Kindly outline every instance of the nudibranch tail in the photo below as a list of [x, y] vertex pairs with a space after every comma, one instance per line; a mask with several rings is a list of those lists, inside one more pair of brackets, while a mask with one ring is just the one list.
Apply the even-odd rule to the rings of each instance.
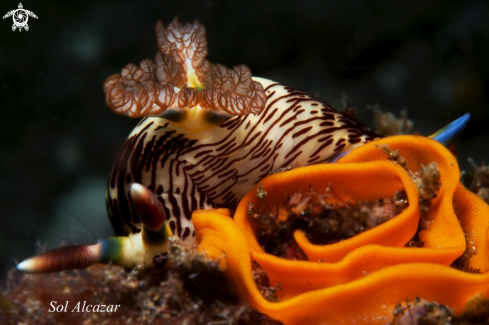
[[[147, 59], [142, 61], [139, 67], [130, 63], [118, 74], [112, 75], [104, 84], [107, 104], [112, 111], [133, 117], [161, 116], [183, 127], [201, 130], [217, 125], [225, 118], [236, 115], [255, 114], [261, 112], [265, 105], [266, 97], [262, 84], [251, 79], [251, 71], [243, 64], [230, 69], [218, 64], [214, 65], [205, 59], [208, 53], [204, 27], [198, 22], [183, 24], [176, 18], [166, 28], [160, 20], [156, 25], [158, 51], [154, 61]], [[201, 110], [205, 113], [196, 114], [195, 110]]]
[[[470, 113], [466, 113], [461, 117], [452, 122], [430, 136], [428, 137], [435, 140], [443, 145], [448, 148], [456, 141], [465, 128], [467, 124], [470, 119]], [[349, 153], [349, 151], [344, 151], [332, 157], [327, 161], [330, 163], [335, 163], [341, 158]]]
[[450, 147], [458, 138], [465, 128], [470, 118], [470, 113], [466, 113], [466, 114], [452, 122], [435, 133], [429, 137], [441, 143], [446, 147]]

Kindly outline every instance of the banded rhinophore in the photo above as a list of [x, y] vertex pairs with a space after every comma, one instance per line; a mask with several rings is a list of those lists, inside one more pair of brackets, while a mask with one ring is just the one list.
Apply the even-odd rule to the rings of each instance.
[[[205, 59], [208, 53], [204, 27], [198, 22], [182, 24], [176, 19], [166, 27], [159, 21], [156, 25], [158, 51], [154, 60], [143, 60], [139, 66], [128, 64], [121, 72], [110, 77], [104, 84], [107, 104], [112, 111], [135, 118], [144, 117], [125, 142], [110, 172], [107, 193], [107, 205], [109, 217], [117, 237], [103, 240], [94, 245], [62, 248], [27, 260], [17, 265], [20, 270], [31, 273], [49, 272], [84, 267], [96, 263], [110, 263], [129, 266], [142, 261], [151, 265], [153, 256], [168, 250], [168, 237], [173, 234], [179, 237], [184, 244], [191, 245], [195, 242], [191, 213], [198, 209], [236, 206], [239, 201], [254, 185], [271, 173], [296, 167], [332, 161], [339, 155], [380, 137], [350, 116], [336, 110], [312, 94], [266, 79], [252, 76], [250, 70], [243, 65], [228, 69], [219, 64], [213, 65]], [[458, 134], [450, 128], [451, 135]]]

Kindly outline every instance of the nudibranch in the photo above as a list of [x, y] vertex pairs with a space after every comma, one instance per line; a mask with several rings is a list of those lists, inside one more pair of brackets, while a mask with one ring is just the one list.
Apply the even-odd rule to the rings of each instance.
[[[109, 217], [117, 237], [101, 240], [95, 245], [64, 247], [24, 261], [17, 268], [27, 273], [52, 272], [85, 267], [95, 263], [109, 263], [129, 267], [141, 262], [150, 267], [154, 256], [167, 250], [171, 235], [177, 235], [185, 245], [192, 246], [197, 242], [191, 214], [201, 209], [234, 208], [251, 188], [270, 174], [291, 168], [335, 161], [345, 153], [381, 137], [347, 114], [334, 109], [324, 101], [307, 92], [266, 79], [252, 76], [250, 71], [244, 64], [231, 69], [205, 60], [208, 53], [204, 27], [198, 22], [182, 24], [176, 19], [166, 27], [159, 21], [156, 25], [158, 51], [154, 60], [144, 59], [139, 66], [128, 64], [121, 72], [108, 78], [103, 85], [107, 103], [112, 111], [135, 118], [143, 118], [124, 143], [109, 175], [107, 194], [107, 206]], [[467, 116], [455, 122], [455, 131], [441, 133], [450, 137], [443, 142], [450, 142], [468, 120]]]
[[[135, 118], [144, 117], [126, 140], [110, 173], [107, 194], [108, 215], [117, 236], [129, 236], [130, 244], [124, 237], [103, 241], [89, 249], [85, 247], [65, 248], [39, 258], [30, 259], [19, 264], [19, 269], [29, 272], [55, 271], [103, 261], [130, 266], [142, 256], [147, 256], [146, 250], [153, 251], [155, 243], [147, 244], [138, 232], [157, 228], [166, 237], [170, 232], [182, 239], [183, 243], [191, 245], [196, 241], [191, 212], [200, 209], [236, 206], [240, 199], [260, 180], [277, 170], [325, 162], [379, 137], [357, 120], [335, 109], [312, 94], [264, 78], [252, 77], [249, 69], [244, 64], [230, 69], [218, 64], [211, 64], [205, 59], [208, 53], [204, 27], [198, 22], [182, 24], [176, 19], [166, 27], [159, 21], [156, 25], [158, 51], [154, 60], [144, 59], [139, 66], [128, 64], [121, 72], [108, 78], [104, 85], [107, 104], [112, 111]], [[159, 213], [165, 223], [152, 222], [144, 229], [144, 213], [151, 219]], [[84, 262], [74, 262], [69, 256], [83, 255]], [[134, 203], [134, 196], [144, 197], [139, 205]], [[125, 245], [139, 247], [132, 254]], [[146, 189], [151, 192], [141, 194]], [[142, 208], [146, 203], [150, 208]]]
[[219, 64], [213, 65], [206, 60], [207, 51], [204, 27], [198, 22], [182, 25], [175, 19], [166, 29], [160, 21], [156, 26], [158, 49], [154, 62], [150, 60], [142, 61], [139, 68], [131, 64], [105, 82], [104, 88], [109, 109], [133, 117], [145, 117], [129, 136], [110, 175], [107, 200], [110, 219], [117, 235], [126, 235], [137, 232], [140, 227], [138, 212], [131, 203], [130, 184], [139, 182], [153, 192], [163, 205], [171, 231], [185, 242], [193, 243], [195, 236], [191, 220], [192, 212], [198, 209], [235, 206], [251, 187], [274, 170], [291, 166], [302, 166], [325, 161], [344, 151], [349, 150], [379, 137], [354, 119], [333, 109], [325, 102], [308, 93], [262, 78], [252, 77], [248, 68], [243, 65], [228, 69]]

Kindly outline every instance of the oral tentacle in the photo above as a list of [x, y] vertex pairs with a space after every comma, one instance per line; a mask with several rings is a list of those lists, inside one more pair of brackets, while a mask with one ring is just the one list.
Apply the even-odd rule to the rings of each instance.
[[97, 244], [89, 245], [78, 245], [59, 248], [26, 260], [17, 265], [17, 269], [25, 273], [31, 274], [56, 272], [85, 268], [97, 263], [118, 265], [126, 267], [132, 267], [138, 263], [151, 263], [154, 255], [168, 251], [169, 245], [169, 238], [172, 233], [166, 222], [165, 212], [161, 203], [154, 194], [141, 184], [132, 183], [130, 191], [133, 202], [142, 223], [141, 233], [131, 235], [127, 237], [115, 237], [99, 240]]
[[[111, 237], [106, 239], [100, 240], [95, 244], [89, 245], [76, 245], [59, 248], [25, 260], [17, 265], [17, 269], [23, 272], [32, 274], [58, 272], [85, 268], [97, 263], [106, 264], [111, 264], [125, 266], [130, 266], [120, 262], [128, 259], [123, 255], [127, 255], [127, 247], [131, 246], [129, 237]], [[124, 247], [126, 247], [126, 254], [124, 254]]]
[[63, 247], [56, 249], [34, 257], [25, 260], [17, 265], [17, 269], [25, 273], [32, 274], [57, 272], [85, 268], [99, 262], [101, 249], [101, 244], [98, 243], [93, 245], [82, 245]]

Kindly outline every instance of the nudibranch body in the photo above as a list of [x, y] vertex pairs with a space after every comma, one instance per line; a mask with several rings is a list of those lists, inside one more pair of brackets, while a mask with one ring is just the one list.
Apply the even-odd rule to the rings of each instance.
[[[26, 260], [18, 265], [19, 270], [32, 273], [50, 272], [83, 267], [96, 263], [111, 263], [129, 267], [141, 261], [150, 265], [154, 254], [168, 250], [168, 239], [172, 234], [178, 236], [187, 246], [196, 242], [191, 213], [200, 209], [220, 207], [234, 208], [250, 189], [269, 174], [285, 169], [332, 161], [342, 154], [380, 137], [347, 114], [335, 110], [312, 94], [263, 78], [253, 77], [246, 66], [237, 66], [231, 69], [209, 63], [205, 58], [208, 53], [204, 27], [198, 22], [183, 25], [176, 19], [166, 27], [160, 21], [156, 25], [158, 52], [153, 60], [143, 60], [139, 67], [130, 63], [121, 72], [110, 77], [104, 84], [107, 104], [114, 112], [137, 118], [144, 117], [126, 140], [110, 173], [107, 194], [107, 206], [110, 219], [117, 236], [129, 236], [100, 240], [96, 245], [67, 247]], [[468, 117], [459, 121], [455, 130], [462, 130]], [[450, 130], [450, 135], [458, 133]]]
[[350, 117], [334, 110], [325, 103], [312, 95], [262, 78], [252, 78], [264, 87], [267, 99], [264, 109], [258, 114], [237, 115], [229, 118], [215, 127], [201, 131], [190, 131], [183, 126], [159, 117], [146, 118], [136, 127], [127, 140], [110, 176], [108, 190], [108, 204], [111, 221], [118, 235], [135, 233], [140, 226], [137, 210], [132, 207], [129, 189], [131, 182], [140, 183], [155, 193], [163, 204], [172, 232], [183, 239], [192, 241], [194, 236], [191, 215], [194, 210], [219, 206], [233, 207], [259, 181], [276, 169], [294, 166], [302, 166], [326, 161], [345, 150], [349, 150], [379, 137]]
[[[112, 76], [105, 84], [108, 105], [114, 111], [136, 117], [157, 114], [161, 116], [146, 118], [137, 126], [126, 141], [110, 175], [108, 189], [108, 207], [110, 219], [117, 235], [126, 235], [140, 231], [139, 215], [131, 202], [129, 187], [133, 183], [141, 183], [154, 193], [163, 204], [171, 231], [184, 241], [192, 243], [195, 235], [191, 219], [192, 211], [219, 206], [232, 207], [259, 181], [277, 169], [305, 165], [327, 161], [342, 152], [347, 151], [379, 137], [353, 118], [335, 110], [312, 94], [262, 78], [236, 73], [248, 69], [242, 66], [230, 71], [221, 66], [212, 66], [204, 59], [207, 53], [204, 27], [198, 23], [183, 25], [174, 20], [165, 30], [160, 22], [156, 27], [159, 49], [155, 59], [157, 69], [152, 61], [144, 60], [138, 69], [134, 64], [124, 68], [121, 75]], [[187, 84], [183, 81], [169, 82], [166, 74], [162, 75], [159, 71], [168, 71], [176, 66], [187, 71]], [[251, 84], [257, 98], [245, 100], [243, 105], [233, 105], [233, 100], [240, 101]], [[135, 75], [148, 74], [138, 80], [138, 90], [134, 80], [128, 81], [125, 73], [130, 70]], [[180, 100], [181, 93], [189, 93], [193, 100]], [[162, 103], [162, 93], [175, 98]], [[198, 57], [198, 62], [191, 65], [188, 57]], [[213, 71], [202, 78], [204, 68]], [[182, 65], [174, 64], [178, 59]], [[187, 43], [178, 39], [188, 39]]]

